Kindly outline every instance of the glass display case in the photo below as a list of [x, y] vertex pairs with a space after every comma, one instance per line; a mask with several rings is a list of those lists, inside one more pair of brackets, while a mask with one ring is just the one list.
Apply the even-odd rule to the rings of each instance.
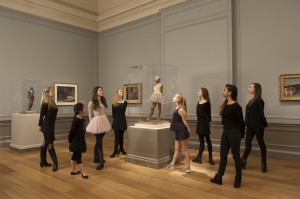
[[[11, 113], [26, 113], [26, 111], [31, 112], [38, 112], [40, 108], [40, 103], [42, 90], [47, 86], [49, 85], [53, 85], [53, 83], [41, 82], [42, 81], [32, 80], [19, 80], [13, 82], [13, 87], [11, 95], [12, 102], [11, 105]], [[28, 111], [30, 100], [33, 100], [33, 105], [32, 103], [31, 111]], [[31, 96], [27, 96], [29, 91], [30, 91], [30, 86], [34, 92], [34, 94], [31, 90]], [[32, 95], [34, 96], [33, 98]]]
[[[141, 105], [132, 106], [128, 109], [128, 113], [133, 113], [140, 114], [141, 117], [146, 117], [149, 113], [151, 107], [150, 102], [150, 96], [152, 95], [155, 83], [155, 77], [159, 76], [161, 81], [160, 82], [163, 86], [163, 94], [165, 99], [162, 105], [162, 112], [161, 116], [162, 118], [170, 116], [173, 110], [172, 98], [178, 91], [178, 67], [174, 66], [159, 64], [147, 64], [143, 65], [140, 65], [129, 67], [128, 74], [128, 84], [142, 83], [142, 88]], [[152, 117], [156, 117], [157, 112], [157, 108], [156, 106], [154, 116]]]

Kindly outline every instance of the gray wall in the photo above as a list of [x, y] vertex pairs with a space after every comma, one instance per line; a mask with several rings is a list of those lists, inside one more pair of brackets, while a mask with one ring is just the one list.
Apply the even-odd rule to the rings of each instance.
[[[0, 65], [1, 69], [0, 78], [0, 84], [1, 92], [0, 99], [1, 103], [0, 116], [0, 142], [5, 143], [10, 139], [10, 116], [12, 112], [20, 112], [27, 108], [18, 105], [23, 101], [27, 101], [27, 89], [23, 90], [24, 85], [28, 81], [35, 84], [35, 100], [33, 109], [39, 110], [39, 104], [41, 96], [41, 89], [46, 86], [53, 86], [54, 82], [63, 83], [73, 83], [78, 84], [79, 92], [78, 100], [86, 104], [90, 99], [92, 87], [97, 84], [97, 33], [92, 32], [29, 15], [13, 11], [0, 7], [0, 25], [1, 29], [0, 34]], [[68, 117], [74, 114], [72, 107], [59, 107], [59, 118]], [[56, 130], [60, 133], [65, 133], [69, 130], [68, 126], [58, 124]], [[16, 98], [12, 95], [17, 92], [24, 92], [19, 94], [20, 98]]]
[[[182, 4], [161, 10], [160, 15], [148, 18], [107, 31], [99, 35], [99, 75], [100, 83], [104, 88], [109, 99], [111, 99], [114, 91], [128, 81], [128, 67], [135, 65], [161, 62], [160, 63], [178, 66], [179, 74], [179, 82], [178, 91], [182, 92], [187, 96], [189, 112], [189, 119], [193, 130], [195, 126], [195, 106], [197, 100], [196, 91], [203, 86], [209, 89], [213, 105], [212, 109], [213, 119], [211, 136], [213, 141], [214, 149], [218, 151], [222, 128], [218, 114], [219, 106], [223, 102], [222, 92], [225, 83], [236, 83], [239, 88], [239, 102], [244, 108], [249, 99], [247, 92], [248, 85], [252, 82], [260, 82], [263, 87], [263, 98], [266, 104], [266, 115], [270, 125], [266, 130], [266, 140], [269, 157], [282, 158], [300, 161], [300, 144], [296, 140], [300, 140], [299, 102], [280, 102], [278, 96], [278, 76], [282, 73], [296, 73], [300, 62], [299, 50], [300, 12], [299, 1], [291, 0], [284, 1], [278, 0], [251, 1], [247, 0], [215, 0], [196, 1], [192, 0]], [[136, 112], [144, 117], [148, 114], [149, 104], [145, 103], [141, 105], [128, 105], [128, 116], [134, 116], [130, 121], [142, 119], [131, 113]], [[198, 147], [197, 135], [193, 134], [189, 141], [191, 147]], [[259, 148], [254, 138], [253, 149], [253, 154], [259, 154]], [[165, 118], [170, 118], [170, 112], [162, 112]]]

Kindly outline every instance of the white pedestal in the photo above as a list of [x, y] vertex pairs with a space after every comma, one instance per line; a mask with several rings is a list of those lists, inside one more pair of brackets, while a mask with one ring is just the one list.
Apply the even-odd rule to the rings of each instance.
[[12, 115], [11, 122], [11, 141], [10, 148], [19, 151], [31, 149], [35, 148], [40, 147], [43, 142], [43, 134], [38, 129], [38, 123], [40, 114], [38, 113], [26, 114], [13, 113]]
[[[128, 129], [128, 146], [127, 153], [125, 161], [131, 163], [136, 164], [147, 167], [158, 169], [166, 166], [172, 159], [174, 153], [175, 133], [169, 130], [169, 124], [163, 127], [154, 125], [150, 128], [148, 126], [144, 127], [142, 125], [130, 126]], [[178, 159], [182, 159], [182, 156]]]

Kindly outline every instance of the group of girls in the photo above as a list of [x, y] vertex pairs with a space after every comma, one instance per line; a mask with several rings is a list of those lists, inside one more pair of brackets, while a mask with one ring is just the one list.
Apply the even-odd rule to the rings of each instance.
[[[242, 169], [246, 169], [247, 159], [251, 151], [253, 137], [256, 136], [261, 152], [261, 168], [262, 172], [267, 172], [266, 155], [266, 146], [264, 140], [264, 128], [268, 126], [264, 113], [264, 102], [261, 97], [262, 93], [262, 89], [260, 83], [251, 83], [248, 89], [249, 94], [251, 94], [252, 98], [246, 106], [245, 122], [243, 116], [242, 108], [237, 102], [237, 97], [238, 91], [236, 85], [226, 84], [224, 88], [223, 95], [225, 99], [220, 109], [221, 121], [223, 128], [223, 132], [221, 137], [220, 150], [220, 162], [218, 171], [214, 177], [209, 181], [222, 186], [222, 177], [226, 169], [228, 152], [230, 148], [234, 159], [236, 172], [234, 184], [233, 185], [235, 189], [241, 187]], [[187, 140], [190, 136], [190, 129], [186, 120], [187, 112], [186, 99], [181, 93], [174, 95], [173, 102], [177, 105], [172, 117], [171, 130], [175, 132], [175, 151], [171, 163], [166, 166], [173, 170], [180, 151], [180, 145], [182, 150], [185, 157], [186, 167], [186, 173], [191, 173], [190, 160], [190, 153], [189, 155]], [[202, 155], [204, 148], [204, 138], [206, 139], [209, 157], [209, 165], [215, 165], [215, 164], [212, 158], [212, 146], [210, 138], [210, 134], [211, 108], [208, 90], [205, 87], [198, 90], [199, 101], [196, 108], [197, 118], [196, 134], [198, 134], [200, 143], [199, 147], [199, 151], [197, 155], [192, 161], [196, 163], [202, 163]], [[240, 156], [240, 143], [245, 134], [245, 125], [247, 128], [246, 134], [245, 149], [242, 158]]]
[[[232, 153], [235, 164], [236, 174], [234, 183], [234, 187], [238, 189], [241, 185], [242, 169], [246, 169], [247, 159], [251, 151], [252, 140], [255, 135], [261, 150], [261, 168], [262, 172], [267, 172], [266, 155], [266, 147], [264, 141], [264, 128], [268, 126], [264, 113], [264, 102], [261, 97], [262, 93], [261, 85], [258, 83], [251, 83], [248, 90], [253, 97], [246, 106], [245, 121], [243, 117], [242, 108], [237, 102], [237, 95], [238, 93], [236, 85], [226, 84], [224, 88], [223, 95], [225, 99], [220, 110], [220, 114], [222, 119], [223, 131], [221, 138], [220, 151], [220, 162], [218, 171], [214, 177], [210, 181], [215, 184], [222, 185], [222, 177], [225, 171], [229, 149], [231, 148]], [[112, 158], [121, 153], [125, 155], [126, 153], [123, 147], [123, 136], [127, 126], [125, 114], [127, 103], [123, 98], [123, 92], [120, 88], [116, 92], [112, 104], [112, 112], [113, 122], [111, 126], [104, 111], [107, 107], [106, 99], [103, 95], [103, 91], [102, 87], [94, 87], [92, 99], [88, 105], [89, 118], [90, 122], [85, 129], [85, 120], [82, 118], [85, 111], [83, 104], [79, 103], [74, 106], [75, 113], [71, 129], [69, 133], [70, 151], [73, 152], [71, 160], [71, 175], [81, 174], [84, 179], [88, 178], [81, 161], [81, 156], [86, 150], [86, 145], [84, 137], [86, 131], [96, 135], [96, 143], [94, 149], [94, 163], [98, 163], [96, 169], [99, 170], [103, 168], [105, 162], [103, 154], [103, 138], [105, 134], [113, 128], [115, 136], [114, 151], [110, 157]], [[47, 148], [53, 162], [53, 171], [57, 171], [58, 167], [57, 159], [53, 143], [55, 139], [54, 132], [54, 126], [57, 113], [57, 108], [53, 100], [54, 92], [53, 88], [45, 88], [43, 92], [41, 103], [42, 103], [39, 124], [40, 130], [44, 136], [44, 142], [41, 148], [41, 157], [40, 166], [45, 167], [52, 166], [46, 160], [46, 154]], [[190, 161], [190, 157], [187, 140], [190, 136], [191, 131], [187, 121], [187, 108], [186, 99], [183, 94], [177, 93], [173, 98], [176, 108], [173, 113], [170, 128], [171, 131], [175, 131], [175, 148], [172, 162], [166, 166], [174, 170], [181, 148], [185, 157], [186, 167], [186, 173], [191, 173]], [[204, 147], [204, 138], [206, 139], [209, 157], [208, 161], [210, 165], [215, 165], [212, 155], [212, 144], [210, 138], [211, 107], [209, 93], [206, 88], [201, 88], [198, 92], [199, 101], [196, 106], [197, 120], [196, 133], [198, 134], [200, 143], [198, 154], [192, 161], [201, 164]], [[245, 126], [247, 127], [246, 136], [246, 145], [242, 159], [240, 156], [240, 143], [245, 134]]]
[[[115, 135], [114, 152], [110, 157], [112, 158], [121, 154], [126, 155], [123, 145], [123, 138], [124, 132], [127, 128], [127, 124], [125, 114], [127, 103], [123, 98], [123, 92], [120, 88], [115, 93], [112, 105], [113, 122], [112, 127], [105, 113], [107, 106], [106, 98], [103, 95], [103, 91], [102, 87], [94, 87], [92, 98], [88, 105], [89, 124], [86, 127], [83, 117], [86, 111], [85, 106], [81, 103], [74, 104], [74, 116], [68, 138], [69, 143], [69, 150], [73, 153], [71, 159], [71, 175], [81, 174], [83, 179], [88, 179], [88, 176], [82, 164], [82, 153], [85, 153], [87, 149], [85, 138], [86, 131], [95, 135], [96, 141], [94, 149], [94, 163], [98, 163], [96, 169], [99, 170], [103, 168], [105, 162], [103, 152], [103, 138], [106, 132], [110, 131], [113, 127]], [[55, 94], [53, 88], [49, 87], [44, 89], [42, 93], [40, 118], [39, 121], [39, 128], [44, 136], [44, 141], [40, 150], [40, 167], [48, 167], [52, 165], [47, 162], [46, 157], [47, 148], [53, 163], [52, 172], [58, 171], [58, 163], [56, 153], [54, 147], [54, 142], [55, 138], [54, 129], [58, 109], [53, 99]]]

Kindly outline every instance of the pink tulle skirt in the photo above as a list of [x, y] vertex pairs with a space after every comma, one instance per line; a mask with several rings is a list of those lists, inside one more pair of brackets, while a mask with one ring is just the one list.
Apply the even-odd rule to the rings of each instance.
[[99, 115], [101, 116], [97, 116], [93, 117], [86, 128], [86, 131], [93, 134], [97, 134], [107, 132], [111, 130], [111, 125], [106, 115]]

